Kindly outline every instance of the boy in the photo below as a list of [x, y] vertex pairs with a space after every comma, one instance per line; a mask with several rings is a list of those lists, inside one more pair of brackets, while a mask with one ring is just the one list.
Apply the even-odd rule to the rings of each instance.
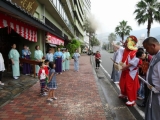
[[40, 81], [41, 90], [40, 94], [43, 96], [44, 96], [48, 95], [45, 93], [46, 79], [48, 75], [47, 74], [49, 73], [46, 73], [45, 66], [43, 62], [41, 62], [40, 64], [39, 62], [40, 71], [39, 69], [38, 77]]

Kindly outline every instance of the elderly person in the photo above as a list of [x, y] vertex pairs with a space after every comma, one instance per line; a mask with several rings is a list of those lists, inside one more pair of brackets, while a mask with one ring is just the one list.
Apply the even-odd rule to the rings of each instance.
[[58, 49], [54, 54], [54, 56], [56, 67], [55, 69], [57, 74], [62, 74], [62, 58], [63, 54], [60, 50], [60, 48], [58, 48]]
[[[30, 59], [31, 51], [30, 53], [29, 46], [28, 48], [25, 44], [24, 47], [24, 49], [22, 51], [22, 58], [26, 59]], [[31, 68], [30, 64], [26, 63], [23, 63], [23, 73], [24, 75], [28, 75], [31, 74]]]
[[2, 73], [5, 69], [4, 60], [2, 54], [0, 52], [0, 85], [4, 85], [5, 84], [1, 82], [2, 78]]
[[[39, 46], [37, 45], [36, 44], [35, 49], [36, 49], [34, 53], [34, 57], [36, 61], [42, 61], [43, 56], [43, 52], [41, 51]], [[40, 68], [39, 65], [36, 65], [36, 74], [37, 76]]]
[[78, 51], [77, 49], [73, 55], [74, 61], [74, 69], [77, 73], [79, 70], [79, 61], [80, 53], [79, 55]]
[[11, 48], [12, 46], [12, 48], [9, 53], [9, 56], [8, 54], [10, 61], [11, 59], [12, 65], [12, 69], [13, 77], [14, 79], [18, 79], [20, 75], [19, 63], [19, 59], [20, 55], [18, 51], [16, 49], [16, 44], [12, 44]]

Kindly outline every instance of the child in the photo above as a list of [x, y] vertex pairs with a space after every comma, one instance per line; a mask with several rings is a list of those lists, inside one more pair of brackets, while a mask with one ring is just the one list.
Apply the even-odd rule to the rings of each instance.
[[46, 83], [47, 74], [45, 70], [45, 67], [43, 62], [42, 61], [39, 65], [40, 69], [38, 75], [38, 77], [40, 81], [41, 90], [40, 94], [43, 96], [46, 96], [47, 95], [44, 91]]
[[52, 101], [57, 99], [55, 96], [55, 90], [57, 87], [56, 79], [55, 68], [55, 64], [52, 62], [50, 62], [49, 65], [50, 68], [49, 73], [49, 79], [48, 86], [49, 90], [48, 99], [46, 100]]
[[46, 75], [46, 80], [45, 91], [49, 92], [48, 91], [48, 87], [47, 89], [48, 80], [49, 70], [49, 60], [45, 60], [44, 63], [45, 65], [44, 66], [45, 72], [47, 76]]

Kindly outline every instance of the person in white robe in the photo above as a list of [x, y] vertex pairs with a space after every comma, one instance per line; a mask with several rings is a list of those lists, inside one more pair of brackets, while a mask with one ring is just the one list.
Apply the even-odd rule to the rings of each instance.
[[[41, 51], [39, 46], [38, 45], [34, 48], [36, 49], [34, 53], [34, 56], [35, 60], [40, 61], [42, 61], [43, 56], [43, 52]], [[37, 76], [40, 68], [39, 65], [36, 65], [36, 74]]]
[[16, 44], [12, 44], [12, 48], [9, 53], [9, 56], [8, 54], [10, 61], [11, 59], [12, 65], [12, 69], [13, 77], [14, 79], [18, 79], [20, 75], [19, 63], [19, 59], [20, 55], [18, 51], [16, 49]]
[[2, 72], [5, 71], [4, 59], [3, 58], [2, 54], [0, 52], [0, 85], [4, 85], [5, 84], [1, 82], [2, 80]]
[[65, 53], [66, 57], [65, 64], [65, 69], [68, 70], [70, 69], [70, 53], [69, 53], [67, 48]]

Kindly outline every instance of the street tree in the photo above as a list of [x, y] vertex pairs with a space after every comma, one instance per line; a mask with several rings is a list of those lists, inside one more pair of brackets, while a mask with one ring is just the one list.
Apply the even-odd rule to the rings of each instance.
[[159, 0], [143, 0], [139, 1], [136, 5], [136, 11], [135, 9], [134, 14], [136, 14], [135, 20], [136, 18], [138, 25], [139, 25], [143, 24], [147, 22], [147, 37], [151, 36], [150, 35], [150, 32], [151, 26], [153, 23], [155, 21], [160, 23], [160, 2], [157, 1]]
[[100, 45], [100, 41], [94, 36], [93, 36], [90, 42], [90, 43], [92, 47], [95, 46], [99, 46]]
[[116, 36], [117, 38], [116, 34], [112, 33], [110, 33], [108, 37], [109, 45], [110, 43], [110, 50], [113, 50], [112, 43], [114, 41], [116, 41]]
[[122, 44], [124, 40], [124, 37], [130, 35], [130, 33], [132, 30], [131, 26], [127, 25], [127, 21], [122, 20], [124, 21], [119, 22], [119, 24], [115, 29], [115, 31], [116, 35], [120, 36], [122, 40]]

